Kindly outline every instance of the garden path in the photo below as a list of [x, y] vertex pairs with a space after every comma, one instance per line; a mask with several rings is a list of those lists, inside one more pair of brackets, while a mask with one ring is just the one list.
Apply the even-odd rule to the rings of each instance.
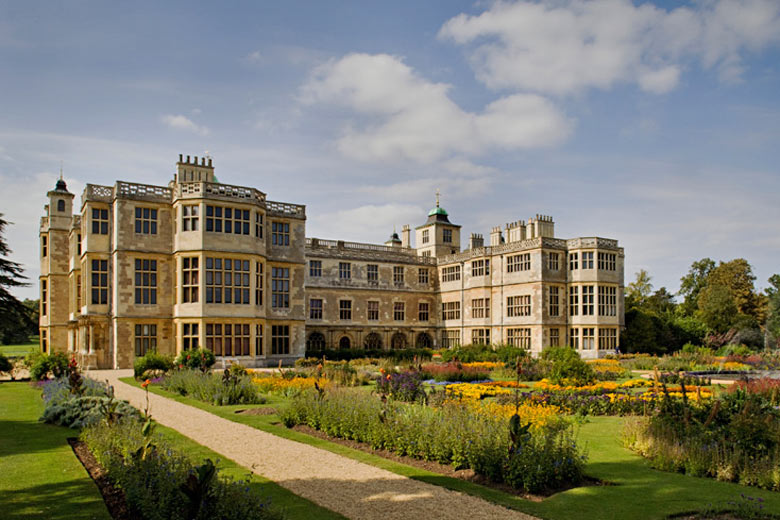
[[[157, 422], [174, 429], [203, 445], [286, 488], [294, 493], [351, 519], [399, 518], [492, 520], [498, 519], [535, 520], [532, 516], [493, 504], [482, 499], [411, 479], [311, 446], [282, 438], [214, 415], [202, 410], [150, 393], [151, 414]], [[118, 378], [132, 376], [132, 370], [90, 371], [89, 376], [98, 380], [107, 380], [114, 386], [116, 395], [142, 410], [145, 405], [145, 391], [121, 382]]]

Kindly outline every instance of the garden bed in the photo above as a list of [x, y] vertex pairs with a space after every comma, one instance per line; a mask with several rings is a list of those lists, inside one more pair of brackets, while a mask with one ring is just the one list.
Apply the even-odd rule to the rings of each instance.
[[128, 510], [125, 496], [122, 490], [115, 487], [110, 481], [105, 470], [97, 461], [85, 443], [77, 438], [72, 437], [67, 439], [75, 455], [84, 467], [100, 491], [109, 513], [114, 520], [131, 520]]

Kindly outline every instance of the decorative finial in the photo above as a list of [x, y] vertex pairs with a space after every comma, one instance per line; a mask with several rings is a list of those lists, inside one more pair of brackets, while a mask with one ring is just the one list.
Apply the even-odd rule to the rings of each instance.
[[439, 201], [440, 192], [438, 188], [437, 187], [436, 194], [436, 207], [438, 208], [440, 204]]
[[60, 175], [59, 179], [61, 180], [65, 180], [63, 178], [63, 162], [61, 159], [60, 171]]

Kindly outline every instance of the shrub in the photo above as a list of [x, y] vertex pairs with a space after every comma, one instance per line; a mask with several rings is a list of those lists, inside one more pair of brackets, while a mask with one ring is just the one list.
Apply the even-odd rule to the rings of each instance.
[[13, 364], [9, 361], [7, 357], [0, 352], [0, 373], [8, 373], [10, 374], [13, 369]]
[[38, 381], [48, 378], [50, 373], [55, 379], [60, 377], [66, 373], [69, 360], [65, 353], [58, 353], [48, 354], [39, 352], [35, 352], [27, 356], [25, 361], [29, 369], [31, 380]]
[[335, 383], [344, 386], [360, 386], [363, 382], [359, 377], [356, 369], [351, 365], [349, 361], [341, 361], [339, 362], [327, 362], [323, 368], [323, 373], [326, 378]]
[[178, 355], [174, 361], [175, 367], [184, 368], [206, 371], [212, 367], [216, 361], [215, 356], [212, 351], [204, 348], [201, 348], [196, 350], [184, 350]]
[[433, 379], [438, 382], [450, 381], [451, 382], [465, 382], [482, 381], [488, 379], [493, 367], [476, 365], [465, 365], [459, 362], [449, 362], [444, 364], [434, 363], [429, 363], [421, 366], [421, 371], [422, 377], [426, 379]]
[[134, 362], [134, 377], [137, 379], [143, 378], [149, 371], [156, 371], [166, 373], [172, 370], [174, 366], [173, 360], [169, 357], [152, 351], [141, 357], [137, 358]]
[[45, 408], [40, 420], [47, 423], [78, 429], [97, 423], [110, 412], [115, 417], [129, 417], [140, 419], [140, 414], [125, 401], [114, 400], [112, 389], [106, 385], [88, 378], [82, 379], [76, 394], [69, 378], [61, 377], [57, 379], [47, 381], [42, 388], [42, 397], [45, 403]]
[[167, 390], [185, 396], [189, 396], [204, 402], [211, 403], [218, 406], [237, 404], [262, 404], [266, 402], [265, 398], [260, 394], [259, 389], [252, 381], [251, 377], [247, 375], [239, 376], [233, 376], [228, 372], [228, 377], [216, 374], [203, 373], [197, 370], [187, 369], [173, 371], [162, 380], [162, 386]]
[[236, 361], [230, 365], [229, 370], [230, 374], [236, 376], [244, 376], [249, 375], [248, 369]]
[[585, 456], [578, 451], [571, 432], [567, 431], [556, 435], [530, 435], [521, 443], [520, 447], [509, 456], [504, 464], [503, 473], [503, 478], [505, 482], [514, 488], [524, 490], [530, 493], [538, 493], [550, 490], [555, 490], [567, 485], [579, 483], [583, 479]]
[[574, 349], [567, 347], [551, 347], [544, 350], [541, 355], [542, 360], [552, 363], [549, 369], [548, 377], [554, 384], [561, 384], [569, 382], [582, 385], [590, 383], [595, 380], [595, 375], [593, 370], [579, 355]]
[[141, 432], [141, 423], [123, 420], [110, 425], [102, 423], [82, 430], [81, 437], [106, 471], [109, 479], [124, 492], [127, 502], [129, 517], [150, 520], [204, 520], [214, 518], [225, 520], [261, 520], [282, 518], [281, 514], [268, 507], [266, 499], [253, 490], [243, 481], [234, 481], [220, 476], [217, 468], [209, 461], [197, 466], [184, 454], [169, 447], [161, 436], [155, 434], [151, 440], [155, 448], [145, 458], [136, 455], [148, 441]]

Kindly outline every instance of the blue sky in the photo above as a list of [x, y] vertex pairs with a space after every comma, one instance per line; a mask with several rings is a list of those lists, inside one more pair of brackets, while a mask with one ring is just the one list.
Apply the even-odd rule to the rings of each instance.
[[[743, 256], [752, 263], [760, 288], [780, 267], [780, 208], [777, 203], [780, 184], [780, 2], [769, 0], [706, 0], [691, 2], [574, 1], [526, 2], [319, 2], [236, 2], [198, 5], [191, 2], [0, 2], [0, 210], [13, 224], [5, 236], [32, 279], [38, 275], [37, 225], [62, 161], [69, 188], [79, 197], [85, 183], [112, 184], [117, 179], [165, 185], [172, 177], [178, 154], [202, 155], [209, 150], [221, 182], [259, 187], [272, 199], [307, 204], [307, 236], [383, 243], [395, 226], [422, 223], [438, 189], [453, 221], [463, 226], [464, 247], [469, 234], [541, 213], [554, 216], [558, 237], [600, 236], [618, 239], [626, 250], [626, 283], [642, 267], [652, 273], [654, 285], [674, 291], [692, 261], [707, 256], [721, 261]], [[22, 297], [36, 297], [37, 286], [17, 291]]]

